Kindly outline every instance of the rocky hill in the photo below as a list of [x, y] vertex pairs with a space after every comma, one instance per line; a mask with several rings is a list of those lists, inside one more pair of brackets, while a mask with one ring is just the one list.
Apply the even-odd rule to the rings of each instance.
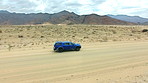
[[96, 14], [84, 15], [78, 15], [72, 12], [70, 12], [63, 10], [65, 11], [62, 11], [58, 13], [51, 14], [45, 13], [32, 13], [28, 14], [22, 13], [11, 13], [7, 11], [0, 11], [0, 25], [18, 25], [35, 24], [39, 24], [48, 23], [46, 22], [53, 24], [96, 24], [103, 25], [101, 24], [106, 25], [132, 25], [137, 23], [135, 23], [127, 22], [115, 19], [105, 15], [106, 16], [101, 16]]

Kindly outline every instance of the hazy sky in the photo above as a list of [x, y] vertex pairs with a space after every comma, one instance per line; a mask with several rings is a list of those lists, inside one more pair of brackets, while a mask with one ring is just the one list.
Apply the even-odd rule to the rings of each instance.
[[139, 16], [148, 18], [148, 0], [0, 0], [0, 10], [7, 10], [11, 12], [24, 13], [35, 13], [39, 12], [48, 13], [52, 13], [61, 12], [59, 11], [67, 10], [71, 12], [75, 12], [77, 14], [88, 14], [95, 13], [100, 15], [113, 14], [113, 15], [122, 14], [134, 16]]

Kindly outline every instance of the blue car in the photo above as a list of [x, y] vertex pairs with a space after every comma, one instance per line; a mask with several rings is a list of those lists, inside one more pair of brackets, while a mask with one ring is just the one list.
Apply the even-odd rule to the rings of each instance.
[[54, 45], [54, 51], [58, 52], [69, 51], [71, 50], [78, 51], [81, 49], [81, 45], [80, 44], [76, 44], [68, 41], [63, 41], [65, 42], [56, 42]]

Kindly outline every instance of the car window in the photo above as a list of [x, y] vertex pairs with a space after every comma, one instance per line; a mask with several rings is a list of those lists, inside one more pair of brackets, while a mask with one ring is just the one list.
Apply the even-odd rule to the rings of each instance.
[[64, 43], [64, 45], [75, 45], [72, 43]]
[[57, 43], [54, 45], [62, 45], [62, 43]]
[[73, 43], [69, 43], [69, 45], [75, 45]]
[[64, 43], [64, 45], [70, 45], [70, 43]]

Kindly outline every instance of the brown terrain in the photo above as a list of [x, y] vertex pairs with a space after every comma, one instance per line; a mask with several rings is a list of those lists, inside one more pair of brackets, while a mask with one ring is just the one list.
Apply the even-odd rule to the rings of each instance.
[[[62, 25], [64, 24], [57, 25], [28, 25], [0, 26], [0, 82], [3, 83], [148, 83], [148, 53], [147, 55], [148, 49], [148, 31], [142, 31], [148, 29], [148, 26], [134, 26], [128, 25], [130, 26], [120, 25]], [[79, 52], [75, 51], [71, 51], [67, 52], [57, 53], [53, 51], [53, 44], [57, 41], [70, 41], [81, 44], [82, 48]]]
[[[134, 23], [127, 22], [115, 19], [112, 18], [108, 16], [100, 16], [96, 14], [93, 14], [89, 15], [85, 15], [83, 19], [84, 19], [82, 23], [85, 24], [94, 24], [107, 25], [133, 25]], [[135, 24], [136, 24], [136, 23], [135, 22]]]
[[0, 11], [0, 25], [18, 25], [35, 24], [42, 24], [46, 23], [55, 24], [69, 24], [67, 25], [76, 24], [89, 24], [110, 25], [136, 25], [136, 23], [127, 22], [115, 19], [105, 15], [104, 16], [96, 15], [98, 14], [82, 15], [78, 15], [72, 12], [64, 11], [63, 11], [56, 13], [52, 14], [44, 13], [33, 13], [29, 14], [21, 13], [11, 13], [7, 11]]

